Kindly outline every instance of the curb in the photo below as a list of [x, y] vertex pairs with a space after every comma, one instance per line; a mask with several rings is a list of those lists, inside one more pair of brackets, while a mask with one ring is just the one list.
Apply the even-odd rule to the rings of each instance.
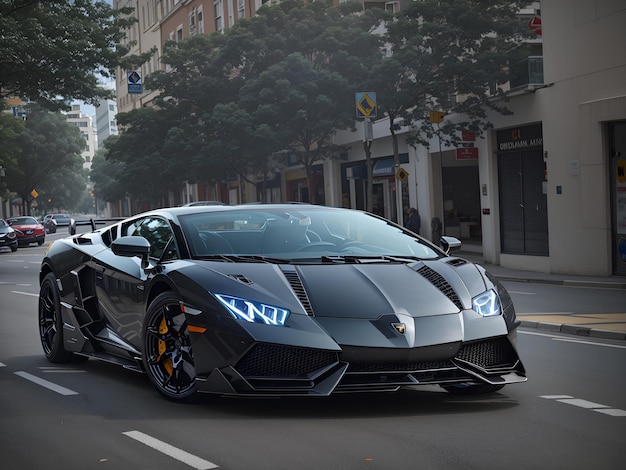
[[497, 279], [501, 281], [532, 283], [540, 283], [545, 284], [560, 285], [568, 287], [588, 287], [597, 288], [626, 289], [626, 282], [582, 280], [576, 280], [566, 279], [562, 280], [543, 278], [525, 277], [493, 274]]
[[595, 338], [608, 339], [613, 340], [626, 341], [626, 332], [622, 332], [609, 330], [604, 330], [565, 324], [521, 320], [520, 326], [528, 328], [555, 332], [559, 332], [576, 336]]

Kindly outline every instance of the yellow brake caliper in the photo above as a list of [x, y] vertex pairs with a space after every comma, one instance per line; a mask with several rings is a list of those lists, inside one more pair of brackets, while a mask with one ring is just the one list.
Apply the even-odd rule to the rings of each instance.
[[[173, 372], [173, 363], [171, 357], [167, 357], [163, 362], [163, 365], [169, 375], [172, 376]], [[167, 347], [166, 342], [160, 339], [158, 341], [158, 351], [160, 356], [164, 356], [162, 355], [165, 354]], [[159, 325], [159, 334], [164, 335], [168, 332], [168, 329], [165, 318], [162, 319]]]

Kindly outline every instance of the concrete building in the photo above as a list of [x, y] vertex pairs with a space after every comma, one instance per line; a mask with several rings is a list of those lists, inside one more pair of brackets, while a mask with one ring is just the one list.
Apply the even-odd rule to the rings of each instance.
[[[588, 275], [626, 274], [626, 105], [626, 2], [606, 0], [562, 2], [542, 2], [537, 11], [542, 23], [542, 57], [529, 57], [528, 82], [510, 89], [508, 106], [514, 114], [488, 116], [495, 129], [472, 143], [474, 150], [441, 148], [434, 138], [428, 147], [412, 148], [403, 143], [401, 165], [407, 175], [402, 197], [410, 206], [417, 207], [422, 217], [422, 235], [431, 237], [430, 221], [436, 217], [442, 221], [443, 233], [459, 237], [467, 245], [478, 244], [485, 261], [507, 267], [543, 272]], [[329, 192], [326, 204], [363, 207], [359, 200], [363, 193], [363, 129], [351, 134], [339, 133], [335, 142], [350, 145], [347, 162], [324, 162], [324, 180]], [[390, 218], [395, 217], [392, 189], [402, 182], [393, 175], [396, 169], [390, 168], [391, 146], [387, 120], [374, 122], [373, 146], [375, 195], [379, 212]], [[543, 76], [540, 82], [534, 79], [533, 62], [542, 58]]]
[[112, 100], [101, 99], [95, 109], [95, 111], [98, 149], [102, 147], [105, 140], [111, 135], [118, 135], [118, 130], [115, 118], [117, 114], [117, 102]]
[[65, 113], [68, 123], [72, 124], [78, 127], [85, 140], [86, 146], [81, 155], [83, 159], [83, 168], [90, 170], [97, 146], [97, 137], [91, 116], [82, 115], [80, 104], [76, 104], [71, 106], [71, 111]]

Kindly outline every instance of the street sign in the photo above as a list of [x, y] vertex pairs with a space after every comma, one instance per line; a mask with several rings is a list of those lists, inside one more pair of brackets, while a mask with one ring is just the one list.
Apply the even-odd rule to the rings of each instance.
[[139, 94], [143, 92], [142, 85], [142, 81], [140, 73], [136, 71], [127, 71], [128, 91], [129, 94]]
[[377, 113], [376, 92], [359, 92], [355, 94], [356, 118], [371, 118], [376, 117]]
[[33, 198], [37, 198], [39, 194], [38, 193], [34, 188], [30, 193]]
[[400, 169], [396, 172], [396, 178], [402, 181], [406, 180], [409, 175], [408, 171], [402, 168], [398, 168]]
[[432, 111], [429, 114], [429, 121], [432, 123], [439, 123], [443, 122], [445, 114], [444, 112]]

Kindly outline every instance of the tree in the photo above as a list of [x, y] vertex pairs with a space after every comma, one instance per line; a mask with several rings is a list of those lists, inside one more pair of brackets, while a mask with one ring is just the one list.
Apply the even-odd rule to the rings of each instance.
[[28, 105], [28, 120], [24, 122], [24, 131], [19, 134], [17, 145], [19, 149], [16, 153], [14, 159], [6, 163], [6, 177], [8, 189], [22, 198], [25, 213], [30, 213], [30, 207], [35, 198], [31, 193], [41, 191], [42, 200], [51, 199], [58, 202], [55, 207], [73, 208], [74, 203], [84, 189], [84, 183], [77, 175], [82, 174], [82, 160], [81, 153], [85, 146], [85, 141], [77, 127], [68, 123], [64, 115], [47, 112], [34, 105]]
[[0, 76], [0, 97], [19, 97], [27, 101], [33, 101], [51, 109], [68, 108], [71, 100], [79, 100], [94, 104], [101, 98], [110, 98], [112, 92], [98, 85], [98, 77], [111, 77], [117, 65], [129, 65], [144, 62], [153, 52], [138, 56], [127, 56], [130, 44], [125, 42], [125, 31], [137, 20], [131, 15], [133, 8], [113, 9], [106, 1], [82, 0], [14, 0], [0, 2]]
[[[20, 151], [19, 142], [19, 136], [25, 129], [25, 121], [14, 117], [10, 114], [0, 111], [0, 166], [4, 172], [7, 167], [14, 167]], [[0, 177], [0, 198], [5, 199], [7, 196], [7, 180], [6, 175]]]
[[107, 152], [107, 147], [113, 144], [119, 137], [115, 135], [108, 137], [104, 144], [104, 148], [100, 148], [96, 153], [92, 162], [90, 174], [90, 179], [94, 186], [95, 194], [99, 201], [115, 202], [122, 199], [127, 196], [125, 186], [120, 179], [124, 169], [124, 163], [106, 158]]
[[[263, 116], [263, 121], [273, 124], [287, 134], [281, 140], [303, 166], [306, 172], [309, 188], [313, 188], [312, 182], [313, 166], [314, 162], [324, 158], [338, 157], [341, 149], [331, 143], [331, 138], [336, 130], [349, 128], [354, 125], [353, 95], [349, 84], [341, 75], [319, 68], [299, 54], [294, 53], [279, 63], [269, 68], [256, 79], [248, 81], [241, 90], [241, 99], [243, 106], [252, 112]], [[315, 191], [309, 193], [311, 203], [316, 203]]]
[[[479, 2], [471, 0], [423, 0], [411, 2], [387, 24], [387, 37], [393, 54], [401, 63], [402, 89], [409, 92], [412, 97], [409, 108], [412, 122], [419, 126], [411, 141], [424, 144], [436, 133], [448, 143], [456, 144], [459, 140], [458, 129], [475, 130], [478, 134], [491, 126], [486, 119], [488, 109], [503, 113], [510, 112], [496, 97], [504, 97], [500, 86], [509, 80], [508, 62], [518, 53], [523, 38], [532, 34], [517, 17], [517, 12], [528, 2], [516, 1], [487, 0]], [[462, 122], [447, 122], [436, 128], [429, 118], [430, 111], [458, 114], [468, 119]]]

